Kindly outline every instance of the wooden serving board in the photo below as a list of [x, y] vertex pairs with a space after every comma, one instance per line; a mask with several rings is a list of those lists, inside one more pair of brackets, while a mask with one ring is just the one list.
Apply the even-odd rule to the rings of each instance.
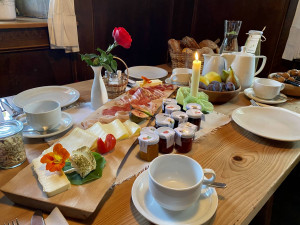
[[[114, 183], [116, 178], [118, 169], [128, 151], [137, 138], [138, 137], [131, 137], [131, 138], [117, 142], [115, 149], [111, 152], [105, 154], [106, 164], [101, 178], [86, 184], [77, 186], [72, 184], [69, 190], [49, 198], [47, 196], [42, 190], [42, 186], [38, 182], [37, 177], [33, 169], [32, 163], [30, 164], [22, 170], [13, 178], [7, 183], [1, 187], [1, 191], [11, 200], [16, 203], [27, 206], [27, 207], [40, 209], [46, 212], [51, 212], [56, 206], [60, 209], [64, 216], [81, 219], [85, 219], [91, 215], [97, 208], [100, 202], [107, 191]], [[103, 110], [102, 106], [88, 117], [93, 118]], [[164, 92], [166, 97], [170, 96], [175, 90], [168, 90]], [[144, 123], [140, 124], [143, 128], [147, 123], [147, 119]], [[162, 103], [162, 98], [155, 101]]]

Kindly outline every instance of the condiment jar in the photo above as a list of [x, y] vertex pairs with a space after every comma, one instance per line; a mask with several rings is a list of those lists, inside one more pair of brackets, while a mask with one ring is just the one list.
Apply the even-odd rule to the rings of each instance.
[[174, 126], [174, 128], [177, 128], [180, 123], [183, 123], [188, 121], [188, 115], [185, 113], [181, 111], [175, 111], [177, 112], [173, 112], [171, 115], [171, 116], [174, 120], [175, 121]]
[[189, 122], [185, 122], [185, 123], [178, 124], [180, 125], [177, 127], [184, 128], [190, 128], [195, 132], [197, 132], [198, 128], [197, 126]]
[[201, 111], [202, 110], [196, 109], [190, 109], [186, 111], [186, 113], [188, 116], [188, 122], [189, 122], [197, 126], [197, 131], [200, 130], [201, 119], [203, 114]]
[[165, 106], [165, 113], [167, 114], [171, 114], [173, 112], [182, 110], [181, 109], [181, 107], [179, 105], [175, 104], [169, 104]]
[[153, 133], [145, 133], [147, 132], [143, 133], [138, 137], [140, 148], [139, 154], [140, 158], [146, 161], [151, 161], [158, 156], [158, 147], [159, 137], [157, 134]]
[[186, 110], [193, 109], [197, 109], [201, 110], [202, 108], [202, 106], [196, 103], [188, 103], [186, 106]]
[[185, 127], [184, 128], [180, 127], [174, 129], [175, 133], [175, 148], [178, 152], [182, 153], [186, 153], [192, 150], [192, 143], [194, 136], [195, 133], [193, 129]]
[[7, 169], [16, 167], [22, 164], [26, 159], [26, 154], [22, 137], [23, 124], [19, 121], [15, 120], [8, 120], [10, 121], [5, 121], [0, 123], [0, 168]]
[[164, 113], [160, 113], [155, 116], [155, 126], [156, 128], [163, 127], [168, 127], [173, 128], [174, 126], [174, 119], [170, 117], [170, 115]]
[[140, 134], [145, 133], [155, 133], [156, 129], [155, 127], [151, 126], [149, 127], [143, 127], [140, 132]]
[[177, 102], [176, 99], [166, 98], [164, 100], [163, 98], [162, 107], [162, 113], [165, 113], [165, 109], [166, 105], [171, 104], [175, 104], [176, 106]]
[[161, 127], [157, 129], [156, 132], [158, 134], [159, 138], [159, 152], [162, 153], [167, 154], [172, 152], [173, 150], [175, 134], [175, 131], [172, 129], [168, 127]]

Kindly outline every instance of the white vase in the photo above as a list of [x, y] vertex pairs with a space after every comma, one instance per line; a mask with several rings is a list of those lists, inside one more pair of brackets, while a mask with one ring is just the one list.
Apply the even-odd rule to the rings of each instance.
[[103, 105], [108, 101], [108, 96], [104, 81], [103, 80], [101, 74], [102, 66], [96, 66], [98, 67], [91, 66], [94, 72], [94, 78], [92, 87], [91, 92], [91, 104], [93, 109], [95, 110], [102, 106]]
[[16, 18], [15, 1], [16, 0], [0, 0], [0, 20], [15, 20]]

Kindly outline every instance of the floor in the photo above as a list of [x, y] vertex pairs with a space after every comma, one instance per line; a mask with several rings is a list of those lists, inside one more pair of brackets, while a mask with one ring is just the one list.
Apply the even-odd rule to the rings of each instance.
[[271, 218], [269, 222], [267, 223], [262, 222], [258, 215], [249, 225], [287, 225], [300, 225], [300, 164], [298, 164], [285, 180], [276, 191], [273, 196], [273, 202]]

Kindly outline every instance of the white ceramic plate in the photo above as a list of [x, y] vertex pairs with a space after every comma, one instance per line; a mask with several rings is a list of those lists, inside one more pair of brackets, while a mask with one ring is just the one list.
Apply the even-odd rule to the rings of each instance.
[[34, 101], [43, 100], [55, 100], [59, 102], [60, 102], [62, 108], [63, 107], [69, 105], [77, 101], [80, 95], [78, 91], [76, 89], [65, 86], [43, 86], [45, 87], [40, 87], [27, 90], [20, 93], [15, 96], [13, 100], [13, 103], [20, 108], [23, 108], [25, 105]]
[[281, 93], [279, 93], [281, 94], [272, 99], [268, 100], [259, 98], [256, 96], [255, 95], [253, 88], [248, 88], [244, 90], [244, 94], [251, 99], [255, 100], [256, 101], [261, 103], [272, 104], [277, 104], [282, 103], [287, 101], [287, 96]]
[[62, 118], [59, 126], [51, 130], [42, 132], [36, 131], [30, 126], [27, 123], [25, 114], [23, 114], [17, 117], [16, 119], [22, 122], [24, 126], [23, 132], [23, 136], [29, 138], [44, 138], [53, 136], [61, 133], [65, 131], [70, 128], [73, 124], [73, 121], [71, 115], [67, 113], [63, 112], [62, 113]]
[[173, 82], [172, 81], [170, 78], [166, 78], [165, 81], [166, 84], [171, 84], [176, 85], [182, 87], [188, 87], [189, 85], [179, 83]]
[[239, 108], [233, 111], [232, 115], [232, 119], [240, 126], [249, 131], [257, 135], [267, 138], [282, 141], [296, 141], [300, 140], [300, 114], [282, 108], [276, 107], [262, 107], [248, 106]]
[[[129, 71], [129, 77], [135, 78], [137, 79], [141, 79], [141, 76], [147, 77], [149, 79], [157, 79], [162, 78], [168, 75], [168, 72], [165, 70], [161, 68], [149, 66], [134, 66], [136, 67], [131, 67], [128, 69]], [[127, 71], [126, 69], [125, 72], [127, 75]]]
[[132, 199], [135, 206], [140, 213], [147, 219], [153, 223], [158, 224], [172, 225], [187, 224], [193, 225], [194, 224], [202, 224], [208, 221], [214, 214], [217, 208], [218, 203], [218, 199], [217, 194], [214, 188], [204, 188], [203, 193], [205, 192], [194, 205], [187, 209], [183, 211], [176, 212], [167, 210], [161, 207], [154, 199], [149, 191], [148, 172], [144, 170], [135, 181], [132, 187]]

